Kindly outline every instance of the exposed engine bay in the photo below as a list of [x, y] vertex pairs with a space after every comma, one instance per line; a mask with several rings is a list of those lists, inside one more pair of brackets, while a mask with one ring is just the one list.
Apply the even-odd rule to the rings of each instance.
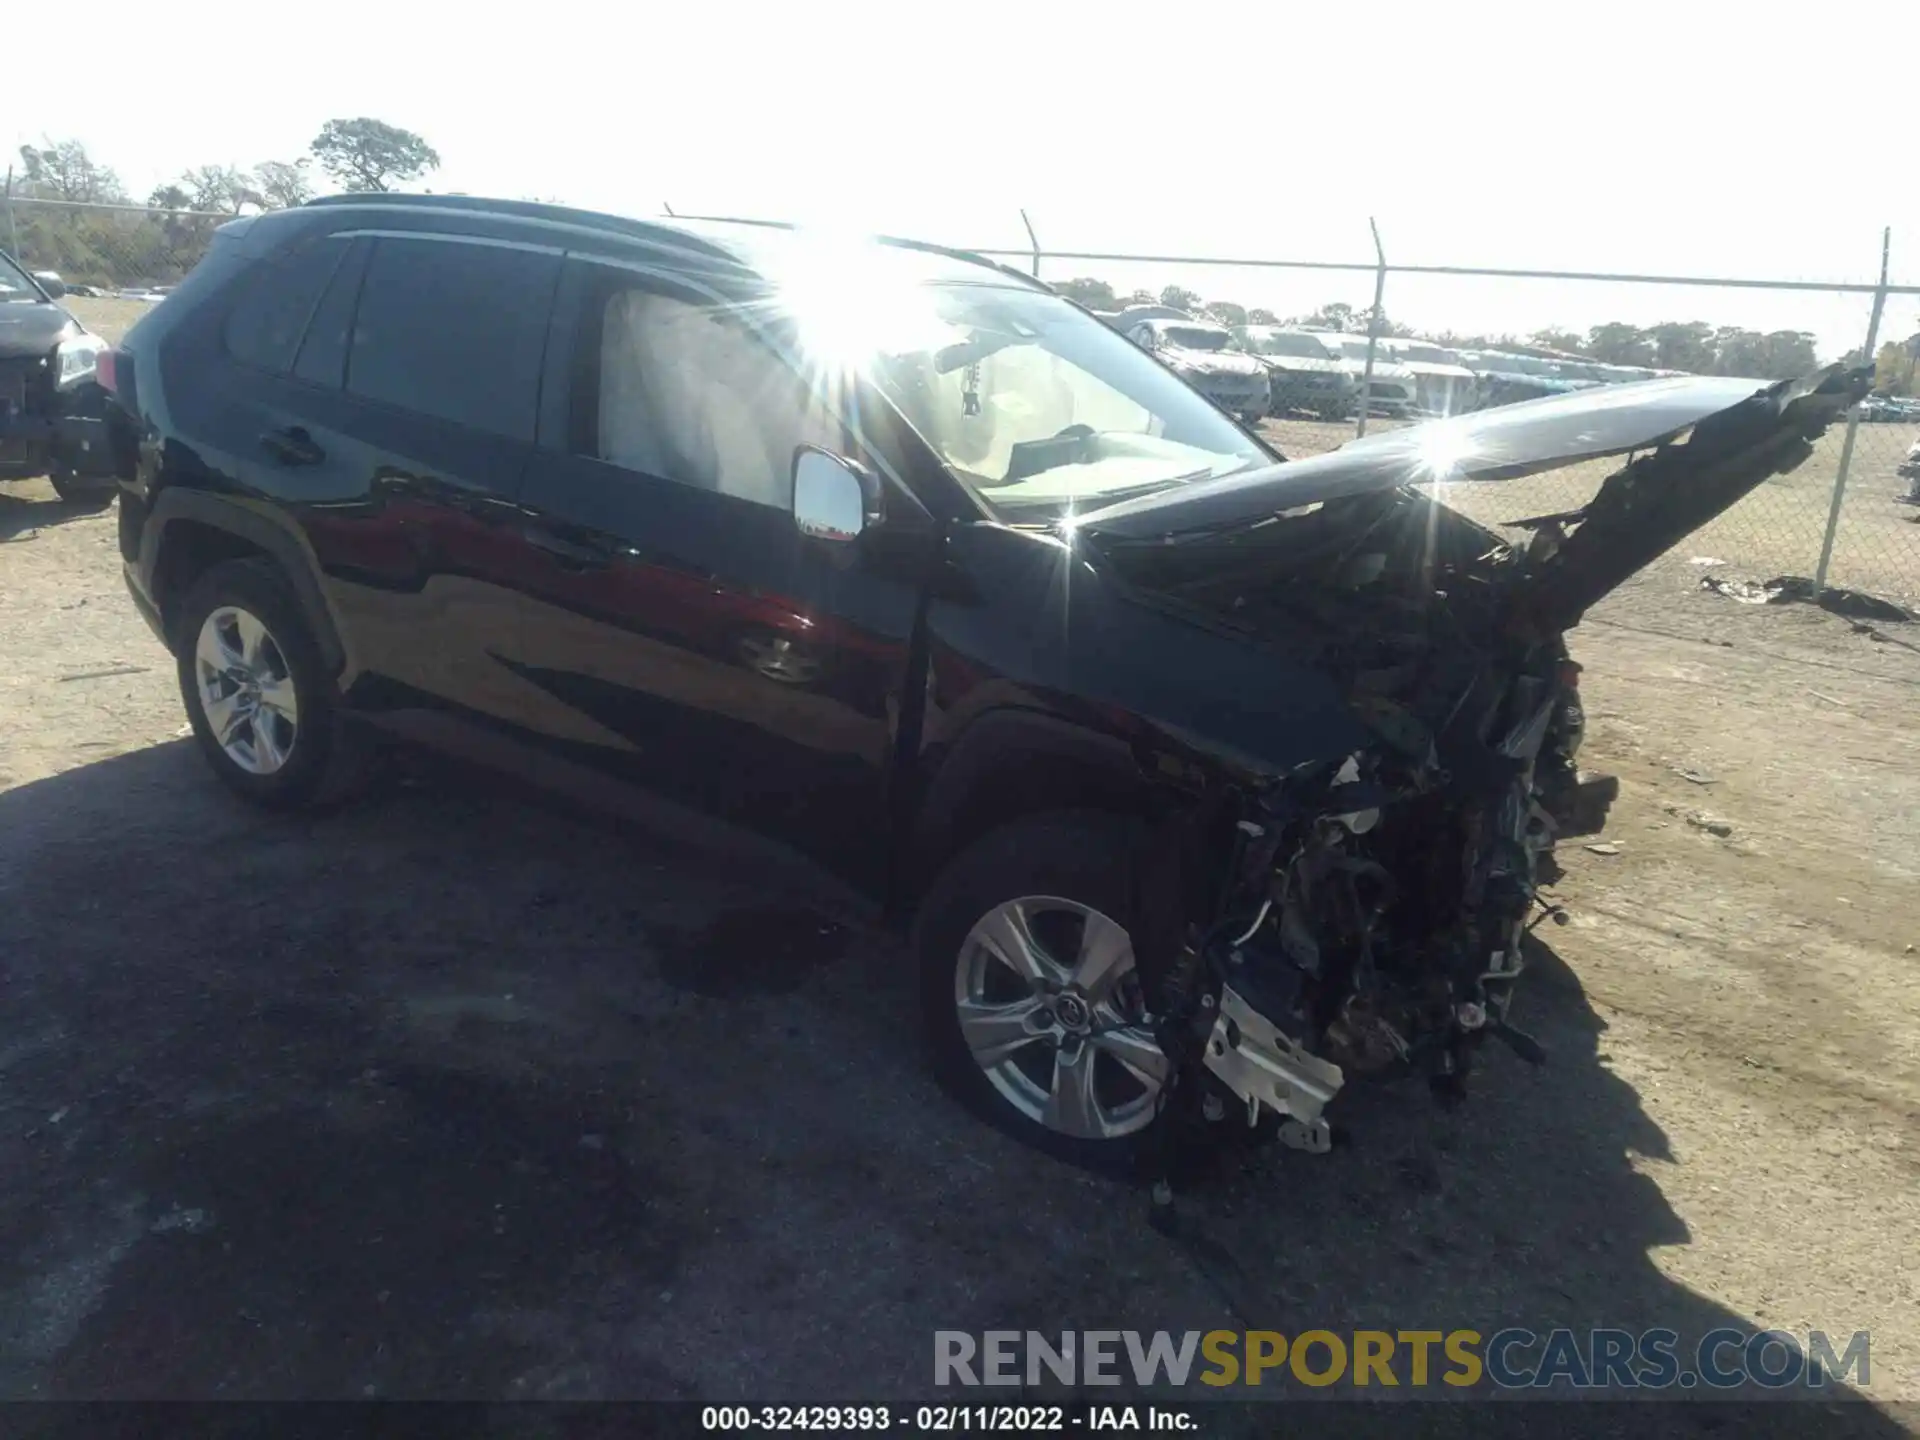
[[1201, 611], [1332, 677], [1380, 739], [1367, 751], [1303, 766], [1237, 803], [1219, 920], [1173, 966], [1157, 1011], [1162, 1048], [1200, 1061], [1257, 1123], [1264, 1109], [1282, 1117], [1282, 1136], [1302, 1149], [1326, 1149], [1329, 1133], [1321, 1112], [1348, 1075], [1423, 1072], [1442, 1090], [1458, 1091], [1476, 1045], [1492, 1036], [1537, 1063], [1542, 1050], [1508, 1019], [1529, 919], [1559, 913], [1539, 892], [1540, 861], [1557, 831], [1548, 803], [1574, 789], [1581, 725], [1576, 676], [1560, 637], [1515, 622], [1533, 547], [1518, 549], [1415, 490], [1349, 496], [1203, 543], [1141, 551], [1123, 561], [1130, 575], [1173, 606]]

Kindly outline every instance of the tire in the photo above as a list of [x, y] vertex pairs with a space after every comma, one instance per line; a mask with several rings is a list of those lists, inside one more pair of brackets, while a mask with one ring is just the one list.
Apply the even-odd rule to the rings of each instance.
[[[1126, 934], [1133, 921], [1132, 826], [1124, 818], [1093, 812], [1055, 812], [1021, 820], [986, 835], [955, 857], [935, 879], [913, 927], [925, 1028], [936, 1077], [965, 1106], [1015, 1138], [1069, 1162], [1113, 1173], [1140, 1174], [1159, 1157], [1170, 1114], [1166, 1103], [1167, 1064], [1151, 1036]], [[996, 956], [1023, 930], [1040, 958], [1025, 977]], [[979, 1044], [1010, 1040], [1005, 1061], [994, 1067], [977, 1058], [969, 1034]], [[1095, 978], [1102, 959], [1116, 960], [1104, 985]], [[1010, 927], [1016, 903], [1027, 924]], [[1077, 950], [1091, 963], [1069, 968]]]
[[[365, 771], [363, 741], [344, 724], [337, 692], [299, 605], [278, 567], [264, 558], [219, 563], [196, 581], [180, 605], [173, 645], [183, 703], [199, 747], [218, 778], [237, 795], [267, 809], [288, 810], [337, 802], [355, 790]], [[217, 680], [209, 660], [243, 661], [245, 651], [257, 656], [256, 684], [237, 690], [232, 679]], [[235, 712], [211, 698], [216, 688], [247, 709], [249, 694], [258, 702], [255, 721], [235, 723]], [[249, 619], [265, 636], [264, 642], [250, 643]], [[231, 743], [223, 743], [209, 708], [215, 710]]]
[[53, 489], [62, 501], [71, 505], [102, 509], [111, 505], [117, 493], [117, 484], [112, 478], [82, 480], [70, 468], [56, 467], [49, 471], [48, 477]]

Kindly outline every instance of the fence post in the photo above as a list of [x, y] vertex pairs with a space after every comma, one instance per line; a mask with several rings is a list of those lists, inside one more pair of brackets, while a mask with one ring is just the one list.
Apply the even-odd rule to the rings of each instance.
[[1032, 257], [1031, 264], [1031, 273], [1037, 280], [1040, 276], [1041, 249], [1037, 236], [1024, 208], [1021, 208], [1019, 212], [1030, 239]]
[[1370, 404], [1371, 384], [1373, 376], [1380, 328], [1383, 320], [1383, 296], [1387, 265], [1376, 222], [1371, 216], [1369, 222], [1377, 255], [1376, 284], [1368, 329], [1368, 344], [1358, 408], [1356, 438], [1362, 438], [1366, 435]]
[[[1859, 422], [1858, 405], [1850, 409], [1835, 480], [1828, 518], [1814, 578], [1816, 589], [1825, 589]], [[1866, 363], [1871, 366], [1877, 363], [1877, 336], [1887, 294], [1890, 239], [1890, 226], [1883, 229], [1882, 260], [1878, 284], [1874, 294], [1864, 352]]]
[[13, 177], [13, 166], [9, 165], [6, 177], [4, 197], [9, 236], [9, 254], [19, 257], [19, 248], [14, 209], [12, 201]]

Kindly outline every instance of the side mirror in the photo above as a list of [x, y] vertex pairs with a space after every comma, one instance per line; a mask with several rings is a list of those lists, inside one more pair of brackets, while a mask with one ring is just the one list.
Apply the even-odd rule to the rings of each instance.
[[50, 298], [57, 300], [63, 298], [67, 293], [67, 288], [63, 281], [56, 275], [46, 274], [36, 274], [34, 278]]
[[836, 544], [850, 544], [879, 521], [877, 491], [860, 468], [844, 457], [803, 445], [796, 449], [793, 465], [792, 508], [795, 525], [803, 536]]

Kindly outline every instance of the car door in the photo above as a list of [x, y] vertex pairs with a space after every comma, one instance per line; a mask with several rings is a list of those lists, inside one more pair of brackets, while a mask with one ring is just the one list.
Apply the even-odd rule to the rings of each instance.
[[[790, 513], [793, 451], [810, 444], [867, 462], [838, 413], [754, 328], [715, 298], [640, 271], [570, 260], [556, 313], [542, 441], [521, 500], [540, 562], [528, 603], [519, 672], [602, 730], [577, 754], [679, 802], [788, 842], [858, 885], [877, 886], [888, 858], [888, 779], [902, 725], [918, 722], [910, 654], [921, 603], [916, 581], [799, 535]], [[554, 741], [578, 741], [578, 726], [551, 731]], [[892, 498], [903, 513], [914, 505], [904, 491]]]
[[432, 232], [336, 236], [349, 246], [312, 313], [290, 371], [261, 417], [260, 460], [283, 494], [298, 495], [297, 513], [350, 653], [349, 698], [358, 708], [404, 719], [409, 711], [525, 724], [545, 697], [516, 679], [499, 657], [512, 652], [517, 588], [527, 576], [516, 501], [534, 441], [542, 352], [561, 261], [556, 249]]

